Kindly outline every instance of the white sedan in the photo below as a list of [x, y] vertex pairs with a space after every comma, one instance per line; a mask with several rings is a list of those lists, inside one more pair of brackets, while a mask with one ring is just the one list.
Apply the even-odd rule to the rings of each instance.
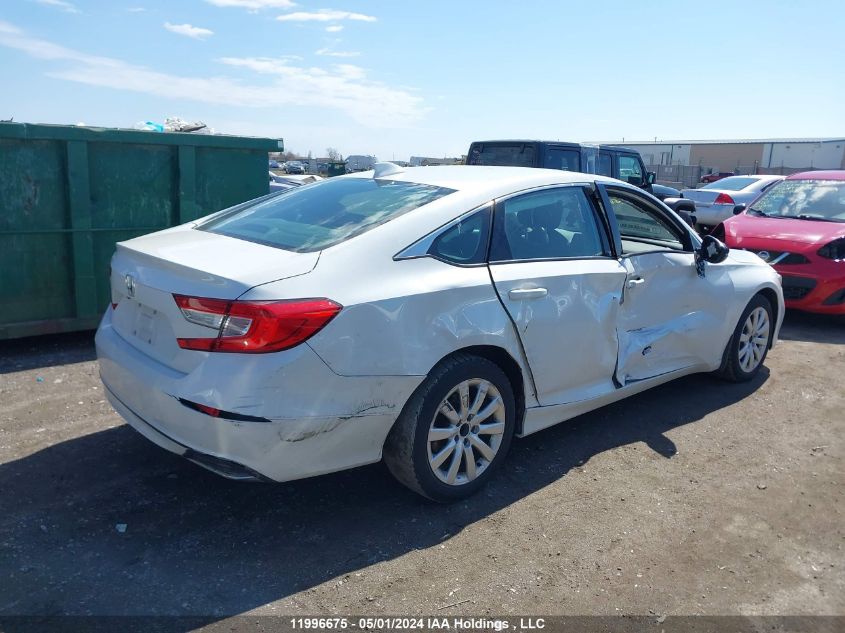
[[711, 235], [701, 239], [666, 206], [639, 188], [601, 176], [544, 169], [454, 166], [406, 170], [385, 162], [372, 171], [327, 180], [246, 203], [194, 222], [120, 243], [112, 261], [112, 301], [96, 337], [102, 379], [113, 407], [146, 438], [219, 474], [236, 479], [292, 480], [384, 460], [399, 481], [428, 498], [447, 502], [474, 493], [501, 467], [513, 436], [523, 436], [681, 376], [714, 371], [736, 382], [754, 377], [777, 338], [784, 309], [779, 275], [750, 251], [730, 251]]

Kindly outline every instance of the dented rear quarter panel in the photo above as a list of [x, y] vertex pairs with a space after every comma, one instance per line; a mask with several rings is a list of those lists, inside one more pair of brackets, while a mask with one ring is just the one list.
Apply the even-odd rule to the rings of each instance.
[[[487, 266], [457, 267], [429, 258], [378, 261], [374, 256], [362, 269], [337, 265], [324, 255], [318, 268], [309, 276], [286, 280], [262, 289], [262, 293], [287, 296], [324, 295], [319, 289], [330, 282], [335, 290], [330, 298], [342, 304], [344, 308], [330, 324], [307, 343], [334, 372], [344, 376], [426, 376], [439, 361], [454, 352], [473, 346], [491, 346], [503, 349], [523, 368], [523, 382], [527, 387], [532, 384], [516, 333], [492, 286]], [[526, 394], [529, 406], [533, 401], [533, 388]], [[361, 278], [371, 279], [371, 283], [361, 284]]]

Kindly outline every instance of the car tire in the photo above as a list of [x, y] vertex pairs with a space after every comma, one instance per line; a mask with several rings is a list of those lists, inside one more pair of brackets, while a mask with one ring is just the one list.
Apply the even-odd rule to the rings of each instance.
[[499, 366], [487, 359], [467, 354], [458, 354], [437, 365], [409, 399], [389, 434], [384, 447], [384, 460], [391, 473], [408, 488], [436, 502], [446, 503], [465, 498], [475, 493], [491, 479], [508, 453], [515, 426], [516, 410], [512, 386], [509, 379]]
[[749, 303], [742, 314], [732, 336], [727, 345], [723, 357], [722, 365], [718, 372], [723, 379], [733, 382], [747, 382], [756, 376], [765, 361], [775, 328], [771, 303], [763, 295], [757, 294]]

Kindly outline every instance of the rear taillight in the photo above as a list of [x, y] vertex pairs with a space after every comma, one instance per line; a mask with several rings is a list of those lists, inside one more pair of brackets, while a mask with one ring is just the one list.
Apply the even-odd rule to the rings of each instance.
[[735, 204], [734, 199], [729, 195], [725, 193], [719, 193], [715, 199], [714, 204], [728, 204], [732, 205]]
[[326, 298], [271, 301], [234, 301], [174, 295], [175, 300], [186, 320], [216, 330], [214, 337], [177, 339], [179, 346], [184, 349], [224, 352], [258, 353], [273, 352], [291, 348], [303, 342], [318, 332], [341, 311], [342, 306]]

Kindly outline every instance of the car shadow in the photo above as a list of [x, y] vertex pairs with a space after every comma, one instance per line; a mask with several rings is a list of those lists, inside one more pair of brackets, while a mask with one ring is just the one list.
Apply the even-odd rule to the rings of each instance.
[[354, 572], [369, 573], [368, 566], [442, 544], [466, 527], [563, 478], [576, 475], [592, 457], [621, 446], [642, 442], [667, 459], [679, 451], [667, 433], [749, 396], [769, 378], [765, 367], [753, 381], [743, 384], [724, 383], [706, 374], [683, 378], [515, 442], [505, 464], [492, 483], [471, 499], [448, 506], [427, 502], [396, 483], [381, 464], [287, 484], [245, 484], [225, 480], [156, 447], [125, 424], [62, 442], [0, 466], [0, 542], [7, 551], [0, 565], [0, 615], [122, 614], [149, 615], [202, 615], [213, 620], [248, 611]]
[[781, 340], [787, 340], [833, 344], [845, 344], [845, 315], [829, 315], [804, 312], [793, 310], [786, 310], [780, 336]]
[[8, 340], [0, 340], [0, 375], [14, 372], [95, 360], [94, 330], [68, 333], [37, 336]]

